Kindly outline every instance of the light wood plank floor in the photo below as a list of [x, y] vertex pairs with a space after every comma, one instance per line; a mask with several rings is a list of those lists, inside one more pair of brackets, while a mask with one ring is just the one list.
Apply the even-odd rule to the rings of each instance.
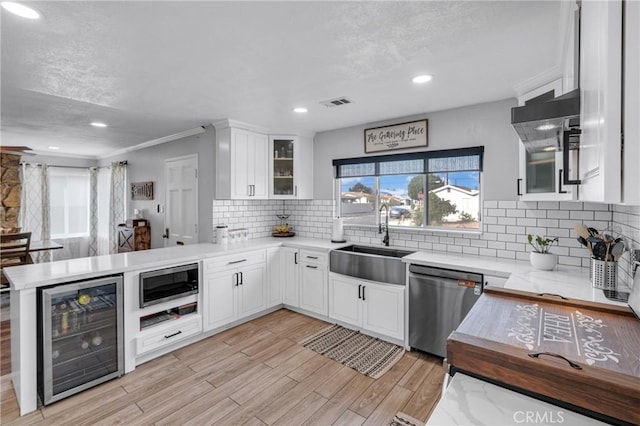
[[283, 309], [221, 333], [142, 365], [131, 373], [41, 409], [24, 417], [19, 417], [14, 392], [8, 375], [0, 377], [1, 424], [66, 425], [104, 424], [147, 425], [196, 425], [211, 424], [234, 425], [386, 425], [399, 410], [420, 420], [426, 420], [438, 399], [444, 373], [440, 359], [415, 352], [406, 353], [394, 367], [379, 379], [375, 380], [300, 346], [296, 343], [329, 324]]

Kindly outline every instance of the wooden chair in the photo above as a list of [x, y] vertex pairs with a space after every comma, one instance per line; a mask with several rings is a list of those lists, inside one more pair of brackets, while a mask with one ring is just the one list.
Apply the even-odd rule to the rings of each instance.
[[33, 263], [29, 253], [31, 237], [31, 232], [23, 232], [25, 233], [3, 234], [0, 235], [0, 273], [1, 277], [0, 292], [9, 290], [9, 283], [1, 269], [7, 267]]

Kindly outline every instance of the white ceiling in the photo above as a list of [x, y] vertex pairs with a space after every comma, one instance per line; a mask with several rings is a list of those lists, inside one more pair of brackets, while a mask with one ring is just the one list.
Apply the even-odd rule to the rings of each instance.
[[[519, 1], [355, 2], [294, 2], [75, 1], [69, 2], [25, 2], [43, 14], [41, 20], [29, 21], [1, 11], [2, 145], [24, 145], [45, 153], [50, 145], [59, 146], [61, 154], [97, 157], [228, 117], [278, 131], [311, 133], [404, 116], [513, 97], [517, 86], [541, 74], [553, 74], [559, 67], [562, 38], [562, 6], [560, 1], [523, 2]], [[354, 104], [328, 109], [319, 102], [342, 96], [350, 97]], [[433, 74], [433, 81], [421, 86], [413, 85], [411, 77], [423, 73]], [[300, 116], [291, 111], [294, 106], [306, 106], [310, 112]], [[94, 120], [110, 124], [105, 130], [87, 125]]]

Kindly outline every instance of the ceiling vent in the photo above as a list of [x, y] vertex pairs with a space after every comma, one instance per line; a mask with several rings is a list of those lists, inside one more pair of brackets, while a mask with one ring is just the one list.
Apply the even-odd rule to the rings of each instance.
[[353, 103], [353, 101], [345, 97], [338, 97], [340, 98], [330, 99], [332, 100], [322, 101], [321, 104], [322, 104], [329, 108], [330, 108], [347, 104]]

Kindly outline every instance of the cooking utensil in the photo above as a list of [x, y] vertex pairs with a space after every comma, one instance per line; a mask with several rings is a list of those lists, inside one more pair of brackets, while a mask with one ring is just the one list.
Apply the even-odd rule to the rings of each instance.
[[592, 252], [590, 243], [584, 238], [581, 236], [577, 237], [577, 239], [580, 243], [581, 244], [586, 247], [591, 254], [593, 254]]
[[599, 233], [598, 233], [597, 229], [590, 227], [587, 228], [589, 233], [593, 236], [598, 236]]
[[592, 248], [592, 252], [594, 257], [598, 260], [605, 260], [605, 255], [606, 257], [607, 251], [606, 246], [603, 241], [596, 238], [592, 237], [590, 239], [592, 238], [598, 242], [593, 243]]
[[591, 235], [586, 225], [582, 224], [579, 224], [574, 227], [574, 229], [577, 235], [585, 239], [585, 240], [589, 238]]
[[625, 245], [623, 241], [615, 242], [611, 250], [611, 254], [614, 258], [615, 261], [617, 261], [625, 251]]

